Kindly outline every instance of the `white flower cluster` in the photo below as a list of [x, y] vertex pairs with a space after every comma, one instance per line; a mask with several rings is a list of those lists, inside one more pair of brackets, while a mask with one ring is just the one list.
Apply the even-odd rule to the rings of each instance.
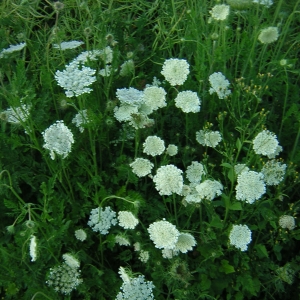
[[267, 130], [264, 130], [261, 132], [254, 138], [253, 143], [253, 148], [255, 153], [267, 156], [271, 159], [278, 155], [281, 150], [282, 152], [282, 148], [279, 144], [277, 138], [275, 134]]
[[36, 236], [32, 235], [30, 241], [30, 247], [29, 247], [31, 259], [32, 262], [36, 261], [37, 257], [37, 241]]
[[11, 53], [22, 50], [26, 45], [26, 43], [25, 42], [15, 45], [10, 45], [7, 49], [3, 49], [0, 53], [0, 58], [2, 58], [6, 55], [10, 53]]
[[148, 160], [149, 159], [140, 158], [136, 158], [130, 165], [130, 166], [132, 169], [133, 173], [134, 173], [139, 177], [143, 177], [151, 173], [151, 171], [154, 166], [155, 165]]
[[115, 238], [115, 242], [121, 246], [130, 246], [131, 244], [128, 238], [124, 235], [118, 234], [120, 235], [116, 235]]
[[110, 229], [112, 225], [116, 225], [117, 224], [116, 213], [109, 207], [111, 206], [107, 206], [103, 211], [103, 207], [96, 208], [91, 211], [89, 220], [87, 224], [91, 227], [93, 231], [97, 232], [97, 231], [104, 235], [108, 234], [108, 230]]
[[209, 76], [209, 81], [211, 85], [211, 87], [209, 90], [209, 92], [210, 94], [217, 93], [219, 99], [223, 99], [227, 97], [227, 96], [231, 94], [231, 90], [228, 89], [228, 88], [230, 84], [229, 82], [224, 75], [220, 72], [215, 72]]
[[179, 92], [175, 99], [175, 106], [179, 108], [185, 113], [190, 113], [188, 112], [196, 113], [200, 111], [200, 106], [201, 102], [196, 92], [188, 91], [181, 91], [183, 92]]
[[279, 267], [276, 271], [281, 280], [291, 285], [294, 281], [294, 277], [296, 272], [295, 271], [292, 267], [290, 263], [288, 263], [283, 266], [284, 267]]
[[267, 27], [269, 28], [262, 29], [258, 37], [258, 40], [263, 44], [269, 44], [274, 42], [278, 39], [279, 35], [278, 28], [276, 27]]
[[120, 67], [120, 75], [124, 77], [125, 76], [133, 75], [134, 74], [135, 64], [134, 66], [134, 62], [131, 58], [130, 60], [124, 62]]
[[156, 136], [148, 136], [143, 144], [143, 153], [153, 156], [161, 155], [164, 151], [165, 150], [165, 146], [164, 141], [160, 138]]
[[101, 50], [92, 50], [83, 52], [76, 57], [72, 62], [72, 63], [79, 64], [83, 64], [89, 61], [97, 61], [99, 56], [104, 62], [104, 63], [109, 64], [112, 62], [113, 58], [113, 53], [112, 49], [108, 46], [107, 47]]
[[89, 119], [87, 114], [87, 110], [86, 109], [78, 112], [72, 120], [72, 124], [73, 122], [79, 129], [81, 133], [84, 131], [84, 127], [81, 125], [85, 125], [88, 124], [90, 120]]
[[140, 250], [139, 253], [139, 260], [144, 263], [147, 263], [149, 259], [149, 252], [144, 250]]
[[161, 249], [174, 249], [179, 237], [180, 233], [177, 229], [176, 226], [165, 220], [161, 220], [163, 221], [157, 221], [149, 225], [148, 230], [150, 237], [150, 238], [154, 243], [156, 248]]
[[283, 180], [286, 170], [286, 164], [282, 164], [281, 162], [277, 162], [276, 160], [270, 160], [264, 165], [261, 171], [261, 172], [264, 176], [264, 180], [267, 186], [268, 185], [277, 185]]
[[240, 175], [241, 173], [245, 171], [249, 171], [249, 168], [245, 165], [247, 164], [238, 164], [234, 166], [234, 170], [236, 175]]
[[167, 105], [166, 100], [166, 94], [165, 90], [161, 87], [155, 86], [148, 86], [150, 87], [146, 87], [143, 92], [143, 101], [144, 103], [150, 110], [152, 112], [166, 106]]
[[59, 155], [63, 158], [67, 157], [68, 155], [71, 151], [71, 147], [74, 142], [73, 134], [72, 133], [68, 128], [69, 127], [65, 126], [63, 121], [58, 121], [52, 125], [43, 132], [42, 133], [44, 140], [45, 144], [42, 146], [46, 149], [50, 150], [50, 155], [51, 159], [55, 160], [55, 153]]
[[271, 0], [253, 0], [253, 3], [255, 3], [266, 6], [266, 7], [270, 7], [273, 3], [273, 1]]
[[121, 274], [121, 279], [122, 277], [123, 283], [121, 287], [120, 286], [121, 292], [120, 291], [117, 296], [115, 300], [129, 300], [127, 299], [134, 300], [149, 300], [154, 299], [154, 297], [152, 291], [155, 287], [152, 282], [153, 281], [146, 281], [144, 275], [139, 275], [138, 277], [134, 278], [129, 277], [128, 274], [124, 274], [125, 272], [124, 270], [121, 266], [120, 269], [122, 268], [123, 270]]
[[205, 181], [196, 186], [195, 188], [198, 193], [198, 197], [202, 200], [203, 199], [212, 200], [218, 196], [219, 196], [222, 194], [223, 186], [220, 182], [213, 180], [205, 180]]
[[4, 111], [3, 112], [6, 121], [13, 124], [20, 124], [21, 122], [25, 122], [29, 117], [29, 112], [31, 108], [31, 105], [22, 104], [21, 102], [21, 106], [17, 107], [11, 107]]
[[241, 200], [251, 204], [255, 202], [255, 200], [256, 200], [260, 199], [262, 195], [266, 193], [266, 188], [265, 184], [263, 180], [264, 178], [264, 174], [253, 171], [245, 171], [238, 175], [237, 179], [236, 194], [236, 198], [237, 200]]
[[162, 252], [162, 257], [168, 259], [173, 259], [171, 258], [175, 257], [179, 255], [179, 250], [169, 249], [163, 249]]
[[292, 216], [288, 215], [284, 215], [280, 217], [279, 221], [279, 225], [280, 227], [285, 229], [286, 228], [290, 230], [293, 230], [295, 227], [295, 218]]
[[119, 211], [118, 213], [118, 217], [119, 225], [125, 229], [134, 229], [137, 225], [139, 221], [138, 220], [133, 214], [132, 212], [128, 211]]
[[130, 88], [128, 89], [125, 88], [121, 89], [117, 89], [116, 97], [120, 100], [121, 105], [114, 108], [114, 114], [116, 119], [120, 122], [127, 122], [136, 129], [141, 128], [149, 127], [153, 125], [154, 121], [148, 118], [148, 114], [152, 113], [153, 107], [146, 105], [145, 103], [144, 92], [138, 90], [134, 88]]
[[75, 235], [76, 239], [80, 240], [81, 241], [85, 241], [87, 237], [87, 234], [86, 233], [83, 229], [79, 229], [75, 231]]
[[204, 166], [200, 163], [196, 161], [193, 161], [191, 165], [187, 167], [186, 174], [187, 179], [191, 182], [189, 183], [200, 183], [202, 178], [202, 175], [206, 175], [205, 174]]
[[247, 225], [233, 225], [229, 236], [230, 242], [230, 244], [234, 246], [242, 251], [246, 251], [248, 247], [248, 245], [251, 241], [251, 231], [248, 227]]
[[56, 292], [59, 292], [63, 294], [68, 295], [72, 292], [72, 290], [76, 289], [78, 285], [82, 283], [82, 279], [80, 277], [80, 270], [76, 267], [72, 267], [70, 266], [65, 262], [60, 265], [50, 269], [50, 270], [46, 284], [53, 287]]
[[177, 154], [178, 152], [178, 148], [177, 146], [173, 144], [169, 144], [166, 150], [166, 152], [169, 156], [173, 156]]
[[52, 44], [53, 48], [59, 49], [64, 51], [65, 50], [70, 49], [74, 49], [84, 44], [84, 42], [80, 41], [69, 41], [67, 42], [62, 42], [59, 44]]
[[219, 131], [203, 130], [199, 130], [201, 131], [196, 132], [196, 138], [197, 142], [204, 146], [212, 147], [214, 148], [220, 143], [222, 139], [221, 135]]
[[62, 257], [67, 265], [70, 266], [70, 267], [75, 269], [80, 267], [80, 263], [77, 258], [75, 258], [72, 254], [68, 253], [64, 254], [63, 253]]
[[228, 16], [230, 11], [230, 7], [229, 5], [221, 4], [217, 4], [219, 5], [215, 5], [210, 12], [211, 16], [214, 20], [221, 21], [225, 20]]
[[177, 193], [175, 194], [181, 195], [183, 184], [182, 170], [179, 169], [175, 166], [171, 164], [170, 165], [162, 166], [161, 167], [157, 169], [157, 173], [156, 174], [153, 178], [153, 182], [155, 183], [155, 187], [157, 191], [158, 191], [160, 195], [170, 195], [173, 193]]
[[59, 86], [65, 89], [65, 93], [67, 97], [79, 96], [85, 93], [89, 93], [93, 90], [88, 87], [94, 82], [96, 81], [96, 77], [92, 75], [95, 75], [96, 70], [90, 68], [85, 66], [80, 66], [80, 64], [76, 62], [72, 62], [68, 65], [67, 65], [65, 70], [61, 71], [57, 70], [55, 74], [55, 78]]
[[185, 82], [189, 73], [189, 66], [188, 62], [184, 59], [175, 59], [171, 58], [166, 60], [163, 65], [161, 73], [165, 78], [172, 86], [181, 85]]
[[159, 249], [163, 249], [162, 253], [164, 258], [168, 258], [172, 257], [180, 252], [185, 253], [192, 250], [195, 245], [197, 244], [195, 238], [191, 234], [187, 233], [181, 233], [177, 230], [176, 226], [167, 221], [163, 220], [152, 223], [148, 228], [148, 231], [151, 239], [155, 245], [155, 247]]

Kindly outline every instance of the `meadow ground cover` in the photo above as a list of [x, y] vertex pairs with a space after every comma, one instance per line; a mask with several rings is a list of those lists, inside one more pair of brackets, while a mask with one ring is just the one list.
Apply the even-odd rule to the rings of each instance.
[[298, 299], [300, 291], [300, 234], [298, 217], [300, 208], [299, 175], [300, 104], [299, 100], [300, 52], [300, 0], [287, 1], [277, 0], [184, 0], [134, 0], [67, 0], [63, 1], [37, 0], [2, 0], [0, 4], [0, 111], [1, 121], [0, 144], [0, 192], [1, 218], [0, 257], [1, 261], [0, 292], [2, 299], [233, 299]]

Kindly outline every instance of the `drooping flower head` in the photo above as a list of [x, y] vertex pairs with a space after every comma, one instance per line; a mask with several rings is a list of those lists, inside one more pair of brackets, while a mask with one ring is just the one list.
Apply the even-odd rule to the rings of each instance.
[[78, 259], [74, 257], [75, 256], [69, 253], [65, 253], [67, 254], [63, 254], [62, 257], [67, 265], [71, 267], [71, 268], [75, 268], [75, 269], [80, 267], [80, 263]]
[[74, 49], [84, 44], [84, 42], [80, 41], [69, 41], [67, 42], [62, 42], [59, 44], [53, 44], [53, 48], [59, 49], [64, 51], [65, 50], [70, 49]]
[[93, 231], [97, 232], [97, 231], [104, 235], [108, 234], [108, 230], [110, 229], [112, 225], [116, 225], [117, 224], [116, 213], [109, 207], [111, 206], [107, 206], [103, 211], [103, 208], [101, 207], [93, 209], [92, 209], [89, 220], [87, 224], [91, 227]]
[[153, 178], [153, 182], [155, 183], [155, 187], [157, 191], [158, 191], [160, 195], [170, 195], [173, 193], [180, 195], [182, 190], [183, 184], [182, 170], [179, 169], [175, 166], [171, 164], [170, 165], [162, 166], [161, 167], [157, 169], [157, 173], [156, 174]]
[[25, 42], [15, 45], [10, 45], [7, 49], [3, 49], [0, 53], [0, 58], [6, 57], [5, 56], [5, 55], [18, 51], [22, 50], [26, 45], [26, 43]]
[[45, 144], [42, 146], [46, 149], [50, 150], [50, 155], [53, 160], [55, 159], [55, 154], [59, 154], [62, 158], [66, 158], [71, 151], [71, 147], [74, 142], [73, 134], [72, 133], [67, 126], [65, 126], [63, 121], [58, 121], [52, 125], [43, 132], [42, 133], [44, 140]]
[[234, 246], [242, 251], [246, 251], [248, 247], [248, 245], [251, 241], [251, 231], [248, 227], [247, 225], [233, 225], [229, 236], [230, 242], [230, 244]]
[[22, 104], [18, 107], [11, 107], [4, 111], [3, 112], [6, 121], [13, 124], [19, 124], [26, 121], [29, 117], [30, 113], [31, 105], [24, 104], [20, 103]]
[[30, 241], [30, 248], [29, 246], [31, 259], [32, 262], [36, 261], [37, 257], [37, 241], [36, 236], [32, 235]]
[[174, 249], [179, 237], [180, 233], [176, 228], [176, 226], [165, 220], [161, 220], [163, 221], [158, 221], [153, 223], [149, 225], [148, 231], [150, 236], [150, 238], [154, 243], [156, 248], [161, 249]]
[[190, 91], [182, 91], [184, 92], [179, 92], [176, 98], [175, 99], [175, 106], [179, 108], [185, 113], [190, 113], [188, 112], [196, 113], [200, 111], [200, 105], [201, 103], [197, 93]]
[[261, 31], [258, 37], [258, 39], [261, 43], [266, 44], [268, 44], [274, 42], [278, 39], [279, 35], [278, 28], [276, 27], [269, 27], [262, 30]]
[[266, 191], [266, 187], [264, 181], [263, 182], [264, 177], [262, 173], [258, 173], [254, 171], [245, 171], [240, 174], [239, 174], [237, 178], [236, 195], [236, 199], [239, 200], [244, 201], [251, 204], [262, 197], [262, 196]]
[[184, 59], [175, 59], [171, 58], [166, 60], [163, 65], [161, 73], [165, 78], [172, 86], [181, 85], [185, 82], [189, 73], [189, 66], [188, 62]]

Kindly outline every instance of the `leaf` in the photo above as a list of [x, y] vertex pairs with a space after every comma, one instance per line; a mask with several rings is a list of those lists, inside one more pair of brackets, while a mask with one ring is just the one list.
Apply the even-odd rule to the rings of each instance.
[[228, 163], [223, 163], [220, 165], [226, 168], [232, 169], [234, 167]]
[[224, 272], [226, 274], [234, 273], [235, 271], [234, 267], [230, 265], [228, 260], [222, 260], [221, 262], [222, 266], [219, 269], [220, 272]]
[[265, 246], [261, 244], [256, 244], [254, 248], [257, 250], [257, 254], [259, 258], [261, 258], [268, 257], [268, 253], [266, 248]]
[[227, 175], [232, 184], [234, 184], [235, 180], [235, 176], [234, 169], [232, 168], [228, 171], [228, 175]]
[[239, 138], [238, 138], [236, 142], [236, 144], [238, 151], [240, 151], [242, 147], [242, 144]]
[[222, 221], [218, 215], [214, 215], [212, 218], [212, 222], [211, 220], [210, 225], [213, 227], [219, 228], [223, 228], [223, 224]]
[[200, 280], [199, 282], [201, 291], [208, 291], [211, 286], [211, 281], [206, 274], [200, 274]]
[[5, 207], [6, 207], [8, 208], [16, 211], [16, 210], [18, 211], [19, 209], [18, 204], [17, 204], [10, 200], [4, 199], [4, 203]]
[[231, 210], [242, 210], [242, 206], [240, 202], [236, 202], [232, 204], [231, 205], [229, 208]]

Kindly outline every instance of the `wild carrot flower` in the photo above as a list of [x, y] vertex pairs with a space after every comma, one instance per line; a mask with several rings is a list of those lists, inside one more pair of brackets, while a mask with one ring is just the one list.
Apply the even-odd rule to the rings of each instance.
[[200, 183], [201, 181], [202, 175], [206, 174], [204, 168], [202, 164], [196, 161], [193, 161], [191, 165], [187, 167], [186, 174], [187, 179], [192, 183]]
[[267, 185], [278, 185], [283, 179], [285, 174], [286, 168], [287, 167], [286, 164], [282, 164], [281, 162], [277, 162], [276, 160], [270, 160], [264, 165], [261, 171], [261, 172], [264, 176], [264, 181], [266, 184]]
[[109, 207], [111, 206], [107, 206], [103, 211], [103, 207], [96, 208], [91, 211], [89, 220], [87, 224], [91, 227], [93, 231], [97, 232], [97, 231], [104, 235], [108, 234], [108, 230], [110, 229], [112, 225], [116, 225], [117, 224], [116, 213]]
[[227, 96], [231, 94], [231, 90], [228, 89], [228, 88], [230, 84], [229, 82], [224, 75], [220, 72], [215, 72], [209, 76], [209, 81], [211, 85], [211, 87], [209, 90], [209, 92], [210, 94], [217, 93], [219, 99], [223, 99], [227, 97]]
[[118, 213], [118, 217], [119, 225], [125, 229], [134, 229], [137, 225], [139, 221], [138, 220], [133, 214], [132, 212], [128, 211], [119, 211]]
[[148, 231], [150, 236], [150, 238], [154, 243], [156, 248], [161, 249], [174, 249], [177, 242], [180, 234], [178, 230], [177, 231], [176, 226], [167, 221], [163, 220], [161, 221], [157, 221], [153, 223], [148, 227]]
[[153, 178], [153, 182], [155, 183], [155, 187], [157, 191], [158, 191], [160, 195], [170, 195], [173, 193], [177, 193], [175, 194], [181, 195], [183, 184], [182, 170], [179, 169], [175, 166], [171, 164], [169, 165], [161, 166], [161, 167], [157, 169], [157, 173], [156, 174]]
[[229, 5], [221, 4], [217, 4], [219, 5], [215, 5], [210, 12], [211, 15], [214, 20], [221, 21], [225, 20], [228, 16], [230, 11], [230, 7]]
[[182, 91], [184, 92], [179, 92], [175, 99], [175, 106], [179, 108], [185, 113], [190, 113], [188, 112], [196, 113], [200, 111], [200, 100], [197, 94], [197, 93], [190, 91]]
[[244, 201], [251, 204], [262, 197], [262, 196], [266, 191], [266, 187], [264, 181], [263, 182], [264, 177], [262, 173], [258, 173], [254, 171], [245, 171], [240, 174], [239, 174], [237, 178], [236, 195], [236, 199], [239, 200]]
[[182, 85], [186, 80], [189, 73], [189, 65], [187, 61], [183, 59], [175, 59], [171, 58], [166, 60], [163, 65], [161, 73], [169, 83], [173, 86], [178, 85]]
[[278, 28], [276, 27], [269, 27], [262, 30], [261, 31], [258, 37], [258, 39], [261, 43], [266, 44], [268, 44], [274, 42], [278, 39], [279, 35]]
[[84, 42], [80, 41], [69, 41], [67, 42], [62, 42], [59, 44], [53, 44], [53, 48], [60, 49], [64, 51], [65, 50], [70, 49], [74, 49], [84, 44]]
[[145, 153], [152, 156], [156, 156], [161, 154], [163, 153], [165, 149], [165, 145], [163, 140], [160, 138], [156, 136], [148, 136], [143, 144], [143, 153]]
[[2, 58], [6, 55], [14, 52], [22, 50], [26, 45], [26, 43], [24, 42], [16, 45], [10, 45], [7, 49], [3, 49], [0, 53], [0, 58]]
[[142, 177], [147, 175], [152, 172], [151, 171], [154, 166], [155, 165], [148, 160], [149, 159], [140, 158], [136, 158], [134, 162], [130, 164], [130, 166], [132, 169], [133, 173], [135, 173], [138, 177]]
[[86, 232], [82, 229], [79, 229], [75, 231], [75, 235], [76, 239], [81, 240], [79, 241], [83, 241], [86, 240], [87, 236]]
[[219, 131], [203, 130], [199, 130], [201, 131], [196, 132], [196, 138], [197, 142], [204, 146], [206, 146], [214, 148], [220, 143], [222, 139], [221, 135]]
[[269, 156], [273, 155], [277, 152], [279, 144], [277, 138], [275, 134], [267, 130], [263, 130], [254, 138], [253, 143], [253, 149], [256, 154], [259, 154], [264, 155], [269, 157]]
[[71, 151], [71, 147], [74, 142], [73, 135], [72, 133], [67, 126], [65, 126], [63, 121], [58, 121], [52, 125], [43, 132], [42, 133], [44, 140], [45, 144], [42, 146], [46, 149], [50, 150], [50, 156], [54, 161], [55, 157], [55, 153], [61, 156], [63, 157], [61, 158], [66, 158]]
[[96, 70], [83, 66], [79, 67], [79, 64], [73, 62], [66, 66], [66, 69], [62, 71], [57, 70], [55, 74], [55, 78], [59, 86], [65, 89], [65, 93], [67, 97], [71, 97], [76, 96], [76, 97], [85, 93], [89, 93], [93, 90], [88, 87], [94, 82], [96, 81], [96, 77], [92, 75], [95, 75]]
[[293, 216], [287, 215], [282, 215], [279, 220], [279, 225], [280, 227], [285, 229], [286, 228], [290, 230], [293, 230], [295, 227], [295, 218]]
[[30, 248], [29, 246], [31, 259], [32, 262], [36, 261], [37, 257], [37, 241], [36, 236], [32, 235], [30, 241]]
[[234, 246], [242, 251], [246, 251], [248, 247], [248, 245], [251, 241], [251, 232], [247, 225], [233, 225], [232, 229], [231, 229], [229, 237], [230, 241], [230, 244]]

